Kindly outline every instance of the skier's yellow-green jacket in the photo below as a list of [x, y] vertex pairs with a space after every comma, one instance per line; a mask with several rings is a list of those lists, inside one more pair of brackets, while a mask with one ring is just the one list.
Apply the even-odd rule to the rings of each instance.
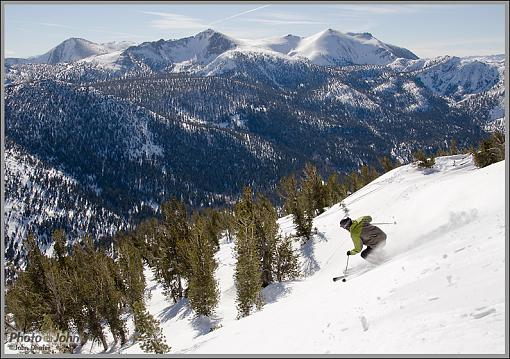
[[353, 221], [349, 229], [351, 236], [351, 238], [354, 244], [354, 249], [350, 250], [350, 255], [354, 255], [359, 253], [362, 249], [364, 244], [369, 247], [374, 247], [378, 246], [382, 242], [386, 240], [386, 234], [379, 228], [371, 224], [372, 218], [371, 216], [363, 216]]

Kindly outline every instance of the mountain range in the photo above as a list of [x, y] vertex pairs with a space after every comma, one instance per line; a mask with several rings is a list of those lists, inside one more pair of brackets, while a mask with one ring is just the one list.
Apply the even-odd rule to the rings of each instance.
[[[153, 42], [147, 42], [137, 45], [131, 42], [115, 42], [99, 44], [80, 38], [70, 38], [44, 54], [24, 59], [16, 58], [9, 58], [5, 60], [7, 65], [23, 63], [48, 64], [67, 63], [87, 59], [93, 61], [94, 56], [97, 62], [112, 62], [125, 65], [129, 63], [133, 66], [142, 63], [146, 64], [154, 70], [171, 66], [178, 69], [191, 64], [196, 65], [206, 65], [219, 56], [229, 51], [240, 51], [247, 50], [256, 52], [271, 51], [286, 55], [290, 57], [307, 59], [318, 65], [330, 66], [364, 64], [387, 64], [398, 58], [417, 59], [419, 58], [409, 50], [381, 42], [369, 33], [343, 33], [329, 29], [308, 37], [302, 37], [290, 35], [259, 40], [237, 40], [216, 31], [209, 29], [194, 36], [173, 40], [161, 40]], [[102, 56], [116, 51], [116, 56]]]
[[[504, 126], [504, 56], [462, 58], [447, 56], [421, 60], [409, 50], [382, 42], [368, 33], [343, 33], [329, 29], [308, 37], [290, 35], [262, 40], [239, 40], [210, 29], [183, 39], [133, 43], [98, 44], [82, 39], [69, 39], [42, 55], [24, 59], [5, 59], [6, 210], [4, 226], [9, 260], [22, 264], [21, 244], [28, 230], [36, 231], [41, 245], [51, 251], [51, 229], [63, 227], [73, 240], [88, 232], [98, 238], [107, 238], [117, 230], [128, 228], [143, 218], [157, 213], [159, 204], [171, 196], [178, 196], [193, 208], [230, 204], [246, 184], [274, 196], [275, 185], [281, 177], [302, 168], [306, 162], [313, 162], [323, 174], [357, 170], [362, 163], [377, 166], [377, 159], [385, 154], [406, 163], [412, 159], [411, 153], [418, 148], [434, 151], [455, 139], [463, 148], [475, 144], [494, 128]], [[73, 207], [79, 208], [73, 216], [68, 215]]]

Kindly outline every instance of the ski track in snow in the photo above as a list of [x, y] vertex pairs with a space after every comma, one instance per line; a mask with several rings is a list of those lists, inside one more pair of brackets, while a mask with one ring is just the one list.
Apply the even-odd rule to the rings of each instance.
[[[172, 353], [208, 354], [213, 353], [308, 353], [312, 354], [343, 353], [377, 354], [384, 353], [415, 354], [419, 353], [438, 354], [484, 353], [501, 354], [505, 352], [505, 242], [504, 161], [482, 169], [475, 168], [471, 157], [459, 155], [437, 158], [434, 170], [425, 172], [411, 165], [402, 166], [385, 174], [345, 200], [352, 218], [370, 214], [375, 222], [390, 222], [397, 221], [397, 225], [380, 225], [388, 235], [386, 251], [393, 259], [378, 266], [367, 264], [359, 255], [350, 257], [349, 273], [370, 269], [346, 282], [333, 282], [332, 277], [342, 275], [345, 267], [346, 251], [353, 248], [348, 232], [340, 228], [338, 222], [345, 215], [338, 203], [315, 219], [314, 226], [320, 231], [311, 242], [301, 248], [302, 267], [306, 275], [297, 281], [273, 284], [262, 290], [266, 303], [262, 309], [241, 320], [236, 319], [233, 244], [224, 238], [216, 257], [219, 263], [217, 273], [221, 295], [214, 318], [195, 318], [186, 300], [173, 305], [163, 297], [161, 285], [155, 283], [151, 272], [147, 271], [148, 286], [153, 294], [147, 304], [150, 311], [160, 322]], [[279, 220], [281, 233], [291, 233], [295, 229], [288, 215]], [[116, 351], [121, 353], [141, 353], [140, 345], [133, 343]], [[98, 345], [82, 352], [100, 352]], [[133, 329], [130, 320], [127, 328]]]

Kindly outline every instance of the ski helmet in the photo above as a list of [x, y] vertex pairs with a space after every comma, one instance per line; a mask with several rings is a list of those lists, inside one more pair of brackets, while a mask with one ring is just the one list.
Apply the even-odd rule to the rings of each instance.
[[347, 229], [351, 226], [352, 222], [352, 220], [348, 217], [345, 218], [340, 221], [340, 226], [343, 228]]

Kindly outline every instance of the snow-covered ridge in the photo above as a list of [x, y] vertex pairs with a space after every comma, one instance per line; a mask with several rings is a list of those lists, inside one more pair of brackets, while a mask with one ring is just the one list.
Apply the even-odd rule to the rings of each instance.
[[307, 37], [294, 36], [290, 34], [283, 37], [278, 37], [256, 40], [245, 41], [242, 45], [255, 51], [258, 49], [265, 49], [273, 51], [293, 57], [301, 57], [309, 60], [316, 65], [327, 66], [362, 65], [368, 64], [377, 65], [385, 65], [398, 58], [415, 59], [419, 58], [408, 50], [384, 43], [374, 37], [369, 33], [344, 33], [332, 29], [328, 29]]
[[154, 70], [159, 70], [167, 68], [174, 72], [187, 72], [204, 71], [203, 68], [219, 62], [228, 67], [231, 64], [225, 64], [225, 58], [235, 58], [235, 52], [246, 54], [251, 53], [255, 56], [271, 56], [278, 59], [283, 58], [288, 61], [297, 60], [307, 60], [314, 64], [324, 66], [330, 66], [368, 64], [387, 64], [399, 57], [418, 59], [408, 50], [400, 48], [381, 42], [368, 33], [360, 34], [350, 33], [346, 34], [329, 29], [308, 37], [302, 37], [291, 35], [255, 40], [234, 39], [221, 33], [209, 29], [194, 36], [175, 40], [161, 40], [154, 42], [146, 42], [130, 48], [120, 55], [118, 63], [137, 65], [144, 64]]
[[99, 63], [105, 62], [132, 63], [146, 62], [151, 68], [163, 68], [167, 66], [173, 66], [179, 69], [188, 67], [192, 65], [206, 65], [227, 51], [234, 49], [256, 52], [265, 52], [269, 51], [274, 54], [282, 54], [289, 57], [298, 57], [305, 58], [318, 65], [325, 66], [351, 65], [362, 64], [387, 64], [398, 58], [418, 59], [411, 51], [384, 43], [367, 33], [342, 33], [335, 30], [329, 29], [307, 37], [301, 37], [289, 34], [283, 37], [277, 37], [255, 40], [234, 39], [217, 31], [209, 29], [192, 36], [175, 40], [163, 40], [148, 42], [135, 46], [129, 42], [114, 42], [102, 44], [97, 44], [87, 40], [78, 38], [68, 39], [45, 54], [25, 59], [8, 59], [6, 63], [10, 65], [21, 63], [41, 63], [54, 64], [64, 62], [70, 62], [120, 51], [113, 60], [109, 58], [99, 58], [95, 61]]
[[144, 63], [154, 70], [159, 70], [168, 67], [176, 66], [181, 67], [186, 67], [190, 65], [204, 65], [210, 62], [223, 53], [238, 46], [237, 41], [223, 34], [210, 30], [206, 30], [193, 36], [175, 40], [163, 40], [147, 42], [128, 48], [120, 57], [118, 62], [126, 64], [135, 64]]
[[421, 82], [435, 94], [452, 98], [458, 101], [465, 99], [467, 95], [482, 93], [503, 85], [505, 63], [504, 58], [498, 55], [490, 56], [469, 57], [461, 58], [453, 56], [443, 56], [431, 59], [420, 59], [414, 60], [402, 59], [398, 59], [388, 65], [388, 67], [398, 72], [415, 75]]

